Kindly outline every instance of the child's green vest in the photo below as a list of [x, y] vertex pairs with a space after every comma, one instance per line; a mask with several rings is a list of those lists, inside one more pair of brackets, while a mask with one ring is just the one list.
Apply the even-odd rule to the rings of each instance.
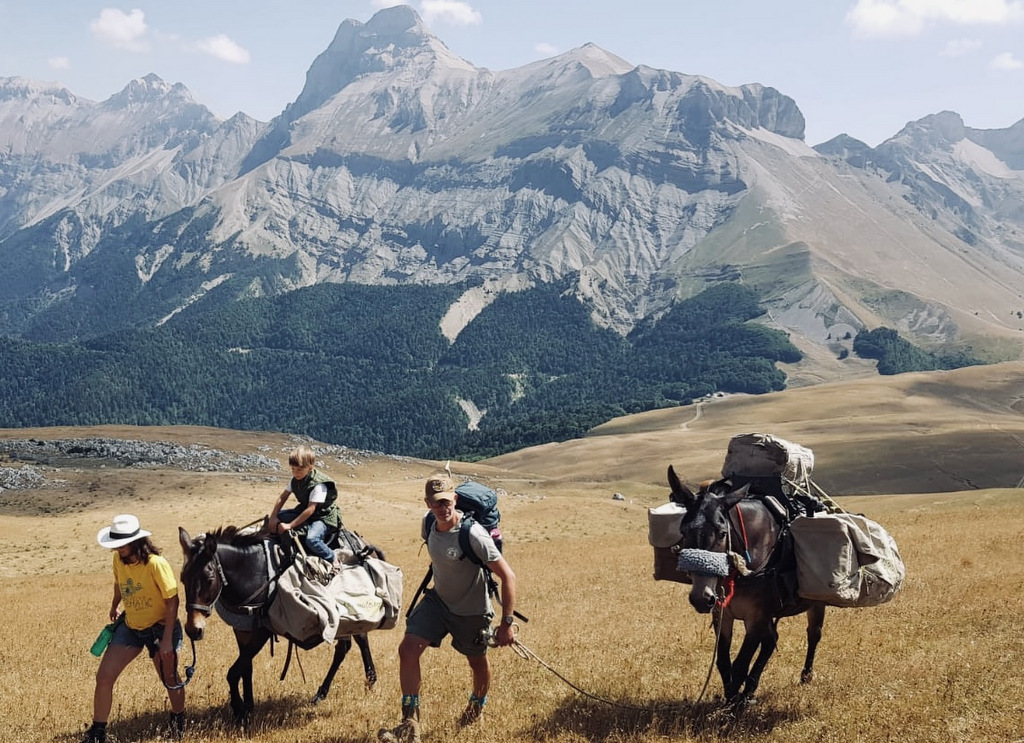
[[291, 482], [292, 490], [302, 508], [308, 507], [310, 494], [317, 485], [324, 484], [327, 490], [327, 496], [325, 502], [316, 505], [316, 509], [311, 518], [322, 521], [330, 528], [339, 529], [342, 523], [340, 511], [337, 506], [337, 489], [335, 483], [327, 476], [313, 468], [307, 477], [300, 481], [293, 478]]

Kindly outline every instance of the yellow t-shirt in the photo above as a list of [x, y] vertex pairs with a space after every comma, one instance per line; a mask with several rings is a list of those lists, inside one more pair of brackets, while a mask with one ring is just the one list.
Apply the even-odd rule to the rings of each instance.
[[169, 562], [162, 555], [151, 555], [146, 564], [126, 564], [122, 562], [118, 553], [113, 551], [113, 568], [116, 582], [120, 589], [121, 599], [125, 612], [125, 620], [129, 628], [136, 630], [146, 629], [163, 620], [166, 612], [165, 600], [176, 596], [178, 592], [177, 583]]

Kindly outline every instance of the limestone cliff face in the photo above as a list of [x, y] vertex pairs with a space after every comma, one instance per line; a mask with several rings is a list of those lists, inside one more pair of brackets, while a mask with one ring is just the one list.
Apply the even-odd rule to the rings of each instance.
[[[806, 343], [830, 348], [837, 334], [884, 322], [940, 344], [990, 336], [1007, 356], [1017, 347], [1024, 288], [1021, 235], [1024, 123], [1005, 131], [972, 131], [953, 113], [921, 119], [875, 150], [846, 137], [812, 149], [803, 142], [804, 120], [794, 100], [763, 84], [728, 88], [706, 78], [631, 64], [591, 44], [511, 71], [483, 70], [452, 54], [407, 6], [383, 10], [365, 24], [347, 20], [310, 68], [303, 91], [275, 120], [261, 124], [241, 114], [222, 123], [195, 102], [184, 88], [148, 75], [101, 104], [82, 100], [58, 86], [13, 78], [0, 80], [0, 270], [0, 288], [19, 304], [22, 327], [36, 307], [82, 291], [88, 272], [105, 263], [133, 266], [114, 278], [135, 294], [152, 288], [153, 312], [132, 322], [153, 322], [221, 284], [241, 294], [273, 293], [328, 280], [392, 284], [482, 280], [492, 288], [568, 279], [599, 322], [622, 330], [717, 281], [740, 280], [765, 290], [773, 322]], [[45, 266], [29, 281], [18, 281], [19, 265]]]

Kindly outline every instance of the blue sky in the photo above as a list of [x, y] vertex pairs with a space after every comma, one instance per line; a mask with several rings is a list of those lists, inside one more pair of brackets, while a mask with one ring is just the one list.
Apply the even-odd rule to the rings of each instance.
[[[478, 66], [496, 70], [512, 68], [592, 42], [630, 62], [708, 77], [728, 86], [759, 82], [794, 98], [807, 120], [806, 141], [812, 146], [844, 132], [875, 146], [911, 121], [946, 109], [960, 113], [968, 126], [984, 129], [1005, 128], [1024, 118], [1024, 0], [527, 0], [417, 0], [409, 3], [452, 51]], [[80, 97], [102, 101], [136, 78], [153, 72], [169, 83], [182, 82], [198, 100], [224, 119], [240, 110], [265, 121], [278, 114], [301, 91], [306, 71], [346, 18], [366, 21], [389, 0], [134, 0], [122, 6], [79, 0], [0, 0], [0, 77], [21, 76], [62, 83]]]

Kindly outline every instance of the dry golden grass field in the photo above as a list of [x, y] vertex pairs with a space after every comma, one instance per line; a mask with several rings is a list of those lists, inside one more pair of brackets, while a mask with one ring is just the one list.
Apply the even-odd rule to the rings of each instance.
[[[425, 741], [595, 743], [678, 741], [929, 743], [1024, 741], [1024, 565], [1024, 491], [1015, 488], [1024, 473], [1024, 365], [1013, 364], [944, 373], [861, 380], [758, 397], [735, 397], [613, 421], [582, 440], [550, 445], [475, 464], [454, 463], [454, 469], [506, 490], [501, 505], [507, 557], [519, 576], [519, 606], [531, 621], [521, 626], [520, 641], [551, 667], [504, 649], [493, 651], [495, 677], [484, 725], [457, 733], [454, 722], [469, 693], [468, 667], [448, 645], [424, 655], [423, 720]], [[722, 711], [717, 671], [702, 696], [714, 642], [707, 618], [690, 609], [683, 585], [652, 581], [646, 511], [667, 499], [666, 468], [670, 462], [691, 484], [717, 473], [730, 435], [748, 431], [770, 431], [815, 449], [815, 480], [848, 509], [878, 519], [897, 539], [909, 573], [904, 588], [890, 604], [868, 609], [829, 609], [812, 684], [798, 684], [805, 643], [803, 618], [782, 619], [779, 648], [763, 676], [757, 703], [735, 718]], [[117, 512], [135, 512], [179, 570], [178, 525], [192, 532], [251, 521], [266, 513], [284, 483], [284, 472], [187, 472], [171, 469], [130, 469], [94, 462], [40, 468], [46, 487], [0, 492], [0, 741], [78, 742], [89, 719], [96, 661], [87, 649], [105, 621], [111, 590], [110, 553], [96, 544], [95, 535]], [[308, 704], [330, 660], [327, 647], [304, 652], [281, 682], [284, 648], [258, 657], [255, 676], [257, 708], [249, 729], [238, 729], [230, 719], [224, 675], [235, 654], [232, 633], [215, 617], [198, 649], [197, 674], [187, 690], [189, 740], [334, 743], [374, 742], [378, 728], [398, 722], [397, 648], [402, 628], [370, 634], [381, 680], [372, 692], [365, 691], [357, 652], [344, 662], [328, 700], [315, 707]], [[382, 547], [404, 571], [408, 599], [427, 565], [418, 545], [421, 481], [436, 463], [348, 452], [352, 457], [323, 459], [340, 484], [345, 522]], [[4, 438], [74, 438], [86, 436], [195, 443], [229, 451], [265, 453], [283, 460], [293, 442], [288, 436], [202, 428], [103, 428], [0, 431]], [[148, 662], [134, 662], [118, 682], [109, 732], [116, 743], [162, 741], [167, 700]]]

